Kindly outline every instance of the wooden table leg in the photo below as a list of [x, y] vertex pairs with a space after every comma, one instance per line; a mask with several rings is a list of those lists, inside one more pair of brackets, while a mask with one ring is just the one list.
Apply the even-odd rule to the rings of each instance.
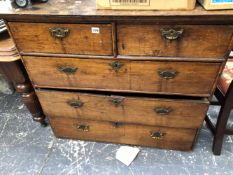
[[18, 83], [15, 87], [17, 92], [21, 94], [21, 96], [22, 100], [27, 107], [31, 114], [32, 114], [33, 118], [33, 120], [39, 122], [44, 126], [48, 125], [47, 124], [45, 121], [45, 115], [43, 114], [41, 106], [37, 97], [34, 90], [32, 88], [30, 83]]
[[3, 73], [4, 71], [4, 73], [8, 80], [9, 80], [13, 83], [16, 90], [21, 95], [22, 99], [22, 100], [30, 112], [33, 117], [33, 120], [39, 122], [44, 126], [48, 125], [47, 124], [45, 121], [45, 115], [44, 115], [40, 104], [38, 99], [25, 71], [20, 59], [19, 61], [11, 62], [1, 62], [0, 64], [0, 68]]

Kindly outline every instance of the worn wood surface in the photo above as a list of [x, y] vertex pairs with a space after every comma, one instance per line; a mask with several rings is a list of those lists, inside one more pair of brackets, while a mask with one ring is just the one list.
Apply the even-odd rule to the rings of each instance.
[[[196, 134], [196, 129], [183, 129], [160, 127], [152, 127], [137, 125], [124, 124], [118, 127], [114, 127], [111, 122], [102, 122], [89, 120], [71, 119], [73, 118], [66, 119], [58, 117], [59, 118], [50, 118], [50, 122], [52, 126], [54, 134], [58, 137], [65, 138], [70, 138], [84, 140], [88, 140], [97, 141], [118, 143], [138, 145], [145, 146], [155, 147], [159, 148], [170, 149], [184, 150], [188, 151], [192, 149], [193, 142]], [[150, 132], [158, 132], [165, 133], [165, 136], [160, 139], [154, 139], [150, 137]], [[85, 132], [77, 129], [77, 125], [85, 125], [89, 126], [89, 131]]]
[[[183, 100], [151, 98], [133, 97], [125, 96], [103, 95], [98, 95], [82, 93], [52, 91], [40, 90], [36, 91], [42, 105], [43, 109], [47, 116], [54, 117], [74, 118], [107, 121], [124, 122], [129, 123], [142, 124], [156, 126], [161, 126], [187, 128], [198, 128], [201, 126], [208, 108], [208, 102], [204, 100]], [[80, 102], [84, 104], [77, 108], [70, 106], [69, 102]], [[157, 110], [162, 109], [160, 108], [170, 111], [166, 114], [161, 111], [155, 111]], [[194, 111], [196, 112], [189, 112]]]
[[[29, 52], [59, 53], [83, 54], [96, 55], [113, 55], [112, 28], [112, 24], [55, 24], [33, 23], [22, 23], [12, 22], [8, 24], [18, 48], [20, 51]], [[66, 28], [70, 31], [65, 38], [61, 39], [56, 38], [51, 35], [50, 30], [53, 28]], [[99, 28], [99, 33], [92, 33], [92, 27]]]
[[[24, 64], [35, 88], [49, 88], [62, 90], [58, 92], [42, 90], [38, 91], [44, 109], [50, 117], [50, 122], [56, 136], [64, 138], [70, 138], [149, 146], [163, 148], [185, 150], [191, 150], [195, 141], [208, 105], [205, 101], [199, 99], [203, 97], [211, 97], [223, 64], [227, 55], [232, 48], [233, 16], [233, 10], [213, 11], [206, 11], [198, 5], [193, 11], [130, 11], [96, 10], [95, 0], [51, 0], [46, 3], [34, 3], [31, 9], [13, 9], [9, 1], [0, 1], [0, 17], [6, 20], [11, 33], [15, 40], [18, 48], [23, 56]], [[161, 27], [172, 28], [183, 28], [185, 33], [176, 41], [167, 41], [162, 38], [159, 31]], [[63, 39], [54, 39], [47, 30], [53, 27], [70, 27], [70, 34]], [[137, 97], [123, 97], [123, 101], [117, 106], [109, 102], [113, 97], [105, 96], [111, 92], [119, 94], [137, 92]], [[174, 109], [166, 117], [162, 117], [153, 111], [155, 107], [160, 105]], [[162, 139], [152, 139], [150, 135], [152, 131], [166, 133]], [[78, 124], [84, 124], [89, 125], [89, 132], [81, 132], [75, 128]], [[84, 104], [77, 102], [71, 104], [80, 109], [74, 109], [67, 105], [67, 100], [83, 100]], [[100, 27], [100, 36], [90, 34], [90, 27]], [[93, 90], [86, 92], [89, 94], [74, 93], [74, 90]], [[149, 98], [147, 94], [161, 94], [160, 98]], [[187, 96], [186, 100], [178, 98]], [[104, 95], [96, 95], [101, 91]], [[165, 95], [170, 98], [165, 100]], [[161, 74], [168, 77], [163, 78]], [[148, 125], [159, 125], [153, 127]], [[122, 126], [121, 122], [125, 122]]]
[[194, 57], [196, 58], [186, 57], [178, 57], [180, 58], [174, 57], [165, 57], [147, 56], [128, 56], [124, 55], [110, 56], [90, 55], [78, 55], [78, 56], [74, 54], [66, 54], [48, 53], [36, 53], [28, 52], [30, 53], [21, 52], [19, 53], [23, 56], [30, 56], [49, 57], [53, 57], [60, 58], [58, 57], [65, 58], [63, 57], [70, 58], [77, 58], [94, 59], [115, 59], [113, 58], [120, 60], [129, 60], [152, 61], [171, 61], [190, 62], [213, 62], [222, 63], [227, 59], [225, 58], [200, 58]]
[[153, 19], [158, 22], [162, 22], [169, 21], [173, 23], [204, 23], [207, 21], [211, 23], [228, 23], [228, 24], [233, 22], [233, 10], [211, 11], [206, 11], [199, 5], [192, 11], [125, 11], [103, 10], [96, 10], [96, 5], [95, 0], [83, 0], [79, 1], [73, 0], [68, 0], [64, 1], [60, 0], [51, 0], [46, 3], [42, 3], [34, 4], [32, 8], [24, 10], [20, 9], [15, 9], [11, 7], [10, 1], [0, 1], [0, 17], [8, 20], [9, 21], [33, 21], [32, 18], [35, 21], [59, 21], [63, 22], [72, 21], [74, 22], [78, 20], [83, 21], [96, 20], [103, 21], [110, 20], [127, 21], [134, 16], [134, 21], [150, 21]]
[[[226, 25], [228, 26], [220, 25], [160, 25], [134, 25], [126, 24], [124, 25], [118, 25], [117, 29], [118, 37], [118, 45], [119, 55], [133, 55], [156, 56], [161, 56], [184, 57], [200, 57], [221, 58], [225, 57], [230, 43], [233, 32], [233, 25]], [[169, 40], [164, 38], [161, 34], [161, 28], [166, 30], [173, 29], [178, 30], [182, 29], [184, 31], [179, 38], [174, 40]]]
[[[28, 72], [34, 84], [38, 87], [72, 88], [73, 89], [102, 89], [115, 91], [128, 91], [157, 93], [170, 94], [181, 94], [186, 95], [190, 94], [198, 96], [198, 95], [209, 96], [217, 76], [221, 64], [217, 63], [204, 63], [182, 62], [173, 62], [165, 61], [167, 62], [139, 61], [118, 61], [123, 66], [118, 70], [114, 70], [110, 65], [118, 60], [109, 60], [85, 59], [71, 58], [58, 58], [34, 57], [24, 56], [23, 59]], [[166, 79], [159, 76], [158, 71], [174, 71], [178, 74], [172, 79]], [[66, 67], [68, 66], [77, 70], [72, 74], [67, 74], [59, 70], [60, 67]]]

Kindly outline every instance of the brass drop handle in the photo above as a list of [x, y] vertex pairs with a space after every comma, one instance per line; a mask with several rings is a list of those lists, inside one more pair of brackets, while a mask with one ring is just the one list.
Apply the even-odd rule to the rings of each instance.
[[75, 109], [83, 107], [84, 103], [82, 101], [78, 100], [71, 100], [67, 102], [68, 105], [73, 108], [77, 108]]
[[162, 28], [161, 30], [160, 28], [161, 36], [168, 40], [173, 41], [171, 40], [176, 40], [181, 37], [184, 31], [184, 29], [174, 29], [172, 28], [168, 29]]
[[121, 69], [121, 66], [122, 68], [124, 64], [118, 61], [114, 61], [116, 62], [113, 62], [109, 64], [113, 70], [117, 71]]
[[64, 65], [66, 66], [58, 66], [57, 69], [61, 72], [66, 74], [69, 75], [75, 74], [77, 72], [78, 68], [70, 66]]
[[158, 140], [163, 139], [165, 136], [167, 134], [159, 131], [151, 131], [150, 134], [151, 138]]
[[57, 27], [59, 28], [53, 27], [55, 28], [50, 28], [49, 31], [52, 37], [59, 39], [63, 39], [67, 37], [69, 35], [70, 31], [68, 28], [63, 28]]
[[114, 128], [118, 128], [124, 124], [125, 123], [119, 122], [111, 122], [111, 123]]
[[157, 114], [162, 115], [167, 115], [171, 113], [172, 112], [172, 108], [168, 107], [158, 107], [154, 108], [154, 110]]
[[117, 97], [111, 96], [113, 97], [110, 97], [109, 101], [115, 106], [117, 107], [118, 106], [123, 102], [124, 98], [122, 97]]
[[82, 124], [79, 124], [75, 125], [75, 127], [78, 131], [87, 132], [89, 131], [89, 125]]
[[163, 71], [161, 70], [156, 71], [158, 72], [159, 76], [165, 79], [173, 79], [177, 76], [178, 72], [177, 71], [167, 70]]

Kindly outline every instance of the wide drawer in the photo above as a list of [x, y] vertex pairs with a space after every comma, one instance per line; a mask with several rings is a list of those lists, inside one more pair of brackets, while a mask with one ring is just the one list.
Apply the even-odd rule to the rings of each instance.
[[163, 25], [165, 26], [157, 25], [118, 25], [117, 34], [118, 32], [118, 51], [120, 55], [132, 55], [155, 56], [162, 56], [185, 57], [196, 57], [201, 58], [205, 57], [210, 58], [223, 58], [225, 55], [232, 37], [233, 30], [233, 26], [215, 25], [187, 25], [173, 26]]
[[105, 90], [113, 91], [142, 92], [149, 93], [172, 94], [177, 94], [201, 96], [208, 96], [211, 94], [215, 80], [217, 77], [221, 63], [207, 63], [185, 62], [172, 62], [166, 61], [162, 62], [150, 61], [127, 61], [96, 59], [61, 58], [35, 57], [24, 56], [23, 59], [31, 79], [36, 87], [50, 87], [61, 88]]
[[25, 52], [36, 52], [53, 53], [76, 54], [104, 55], [113, 55], [112, 29], [112, 24], [57, 24], [49, 23], [51, 24], [43, 23], [27, 23], [9, 22], [9, 26], [15, 41], [19, 50]]
[[153, 98], [122, 96], [104, 95], [91, 94], [76, 92], [66, 92], [42, 90], [36, 90], [37, 94], [46, 116], [51, 116], [69, 118], [87, 119], [103, 121], [109, 121], [121, 123], [129, 123], [159, 126], [190, 128], [198, 128], [202, 125], [208, 106], [208, 100], [186, 100]]
[[50, 122], [54, 133], [57, 137], [64, 138], [97, 141], [118, 143], [125, 144], [139, 145], [144, 146], [161, 148], [170, 149], [187, 150], [185, 151], [191, 150], [196, 136], [197, 130], [187, 129], [170, 128], [162, 127], [148, 127], [140, 125], [135, 125], [125, 124], [118, 126], [116, 126], [110, 122], [103, 122], [86, 120], [72, 119], [66, 119], [57, 117], [59, 118], [50, 118]]

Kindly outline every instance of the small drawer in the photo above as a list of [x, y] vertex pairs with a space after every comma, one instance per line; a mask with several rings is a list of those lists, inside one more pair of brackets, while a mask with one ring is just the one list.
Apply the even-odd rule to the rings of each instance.
[[169, 149], [184, 150], [188, 151], [191, 150], [196, 136], [197, 130], [187, 129], [172, 128], [160, 127], [149, 127], [141, 125], [135, 125], [125, 124], [117, 125], [111, 122], [104, 122], [85, 120], [76, 119], [68, 118], [67, 119], [56, 117], [50, 117], [50, 123], [54, 133], [56, 137], [63, 138], [75, 139], [105, 142], [110, 142], [115, 143], [136, 145], [161, 148]]
[[209, 96], [212, 92], [214, 83], [218, 75], [221, 64], [219, 63], [175, 62], [163, 61], [159, 62], [153, 61], [137, 61], [93, 59], [63, 58], [33, 57], [24, 56], [23, 59], [31, 79], [36, 87], [48, 87], [76, 89], [97, 90], [119, 91], [152, 93], [159, 94], [179, 94], [197, 96]]
[[51, 24], [43, 23], [28, 23], [8, 22], [9, 26], [15, 41], [19, 50], [23, 52], [30, 52], [53, 53], [70, 54], [93, 55], [113, 55], [112, 29], [112, 24], [57, 24], [49, 23]]
[[166, 56], [179, 57], [204, 58], [202, 57], [211, 58], [222, 58], [226, 55], [232, 36], [233, 30], [233, 26], [213, 25], [187, 25], [173, 26], [167, 25], [163, 26], [159, 25], [118, 25], [118, 51], [120, 55], [157, 56]]
[[209, 102], [206, 100], [200, 100], [170, 99], [124, 96], [101, 95], [97, 94], [91, 94], [76, 92], [65, 92], [49, 90], [36, 90], [37, 94], [46, 116], [50, 116], [68, 118], [73, 118], [104, 121], [116, 121], [118, 122], [158, 126], [188, 128], [199, 128], [202, 124], [207, 111]]

